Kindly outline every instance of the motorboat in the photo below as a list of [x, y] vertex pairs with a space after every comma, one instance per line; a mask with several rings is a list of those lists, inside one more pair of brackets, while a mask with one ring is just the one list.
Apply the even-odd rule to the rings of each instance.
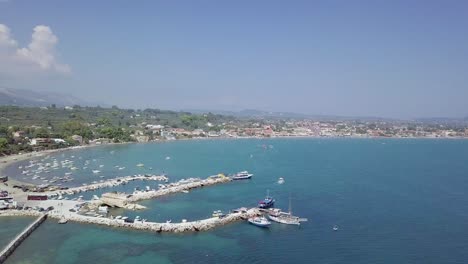
[[283, 184], [284, 182], [284, 178], [281, 177], [279, 178], [277, 183], [279, 184]]
[[242, 171], [238, 173], [233, 176], [232, 179], [235, 180], [249, 179], [254, 175], [247, 172], [249, 171]]
[[267, 196], [262, 200], [258, 203], [258, 207], [263, 209], [267, 209], [268, 208], [273, 207], [275, 201], [273, 197], [270, 197], [269, 192], [268, 190], [267, 192]]
[[271, 223], [268, 219], [263, 216], [261, 217], [253, 217], [248, 219], [248, 222], [254, 225], [261, 227], [268, 227], [272, 224]]

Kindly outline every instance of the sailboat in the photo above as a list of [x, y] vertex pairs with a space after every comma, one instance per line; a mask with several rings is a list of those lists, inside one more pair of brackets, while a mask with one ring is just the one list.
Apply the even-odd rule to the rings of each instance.
[[307, 221], [307, 218], [300, 218], [296, 216], [292, 215], [291, 204], [291, 197], [289, 200], [289, 212], [282, 212], [281, 209], [273, 208], [275, 209], [270, 209], [269, 212], [268, 216], [270, 220], [280, 223], [284, 224], [293, 225], [300, 225], [301, 222], [303, 222]]

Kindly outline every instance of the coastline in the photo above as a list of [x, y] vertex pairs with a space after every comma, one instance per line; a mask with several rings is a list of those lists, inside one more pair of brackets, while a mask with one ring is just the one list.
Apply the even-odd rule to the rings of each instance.
[[[19, 162], [41, 157], [48, 155], [62, 152], [67, 151], [84, 149], [102, 146], [117, 145], [134, 143], [132, 142], [127, 142], [125, 143], [112, 143], [101, 145], [90, 145], [76, 146], [57, 149], [46, 150], [35, 152], [30, 152], [19, 154], [4, 156], [0, 157], [0, 177], [9, 176], [4, 173], [6, 168], [10, 166]], [[2, 184], [0, 188], [3, 190], [8, 191], [11, 195], [20, 200], [25, 199], [26, 193], [21, 190], [22, 189], [13, 188], [14, 185], [36, 186], [33, 184], [8, 177], [8, 181]]]
[[[194, 141], [217, 140], [240, 140], [263, 139], [271, 140], [278, 139], [368, 139], [373, 140], [377, 139], [400, 140], [416, 139], [439, 140], [468, 140], [466, 137], [387, 137], [357, 136], [277, 136], [273, 137], [208, 137], [186, 138], [171, 140], [157, 140], [145, 142], [134, 142], [114, 143], [94, 145], [86, 145], [69, 147], [57, 149], [48, 150], [3, 156], [0, 157], [0, 177], [5, 176], [4, 172], [7, 167], [13, 164], [23, 161], [65, 151], [76, 150], [114, 145], [133, 144], [148, 144], [167, 143], [181, 141]], [[8, 181], [9, 185], [26, 185], [33, 186], [34, 184], [25, 182], [9, 177]], [[14, 194], [19, 190], [15, 189], [10, 186], [3, 185], [2, 188]]]

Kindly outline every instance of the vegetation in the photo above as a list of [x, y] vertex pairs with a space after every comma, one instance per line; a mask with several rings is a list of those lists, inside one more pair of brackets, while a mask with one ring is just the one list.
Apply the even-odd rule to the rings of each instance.
[[[144, 130], [143, 125], [150, 124], [173, 128], [181, 128], [189, 130], [200, 129], [220, 131], [218, 124], [236, 121], [234, 117], [211, 114], [196, 115], [186, 112], [181, 112], [152, 109], [137, 110], [129, 109], [121, 109], [115, 106], [111, 108], [93, 107], [83, 107], [76, 105], [71, 108], [60, 108], [53, 105], [49, 107], [34, 107], [0, 106], [0, 154], [8, 154], [34, 150], [27, 139], [38, 138], [53, 138], [62, 139], [66, 142], [63, 146], [78, 144], [71, 136], [81, 136], [84, 142], [100, 138], [108, 139], [113, 142], [127, 142], [136, 140], [132, 136], [136, 130]], [[61, 144], [42, 144], [42, 148], [53, 148]], [[15, 137], [13, 133], [21, 131], [21, 136]], [[145, 131], [145, 135], [154, 135]]]

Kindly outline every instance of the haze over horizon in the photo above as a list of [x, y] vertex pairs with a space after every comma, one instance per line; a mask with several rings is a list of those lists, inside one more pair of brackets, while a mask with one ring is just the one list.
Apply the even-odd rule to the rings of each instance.
[[67, 93], [90, 101], [135, 108], [232, 110], [253, 109], [280, 112], [293, 112], [317, 115], [372, 116], [399, 118], [430, 117], [463, 117], [468, 115], [468, 74], [468, 2], [462, 1], [389, 2], [367, 1], [351, 2], [317, 1], [240, 1], [232, 2], [206, 1], [138, 1], [106, 1], [92, 2], [0, 0], [0, 87]]

